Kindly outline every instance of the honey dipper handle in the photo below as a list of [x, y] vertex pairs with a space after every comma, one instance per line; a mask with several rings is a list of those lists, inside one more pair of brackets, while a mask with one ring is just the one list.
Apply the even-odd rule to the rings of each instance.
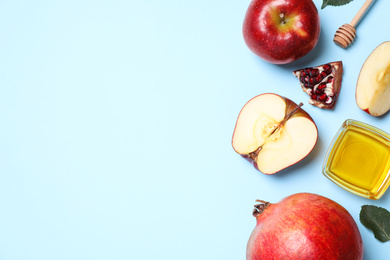
[[350, 23], [351, 26], [355, 27], [359, 21], [373, 1], [374, 0], [366, 0], [365, 2], [353, 19]]

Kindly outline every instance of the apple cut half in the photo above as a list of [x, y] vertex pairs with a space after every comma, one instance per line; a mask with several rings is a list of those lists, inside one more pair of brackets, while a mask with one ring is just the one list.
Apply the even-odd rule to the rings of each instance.
[[300, 161], [304, 158], [313, 150], [318, 138], [318, 130], [315, 123], [308, 113], [301, 108], [302, 102], [298, 105], [289, 99], [273, 93], [265, 93], [255, 97], [246, 103], [239, 114], [235, 127], [232, 140], [232, 146], [235, 151], [254, 165], [256, 169], [265, 174], [273, 174], [282, 170]]
[[381, 116], [390, 110], [390, 41], [386, 41], [378, 46], [368, 57], [362, 67], [358, 79], [356, 89], [356, 102], [359, 108], [373, 116]]

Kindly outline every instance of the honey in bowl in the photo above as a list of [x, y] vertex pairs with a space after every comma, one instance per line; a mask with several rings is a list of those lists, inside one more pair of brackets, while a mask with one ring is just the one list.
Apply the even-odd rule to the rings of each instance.
[[326, 154], [323, 166], [323, 172], [325, 176], [341, 187], [357, 195], [371, 199], [378, 199], [384, 194], [390, 183], [390, 135], [387, 133], [377, 128], [359, 121], [349, 119], [344, 122], [334, 138]]

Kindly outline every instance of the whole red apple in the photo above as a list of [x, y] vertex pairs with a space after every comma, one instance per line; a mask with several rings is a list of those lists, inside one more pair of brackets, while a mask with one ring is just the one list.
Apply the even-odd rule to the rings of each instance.
[[316, 45], [318, 41], [320, 33], [320, 20], [318, 11], [312, 0], [252, 0], [247, 10], [243, 25], [243, 34], [245, 42], [251, 51], [263, 59], [271, 63], [278, 64], [284, 64], [292, 62], [308, 54]]
[[325, 197], [319, 195], [308, 193], [299, 193], [287, 197], [276, 204], [260, 201], [261, 203], [255, 206], [253, 213], [257, 220], [257, 224], [251, 235], [247, 245], [247, 260], [295, 259], [316, 260], [324, 259], [329, 260], [361, 260], [363, 257], [363, 245], [361, 236], [356, 223], [347, 210], [337, 203]]

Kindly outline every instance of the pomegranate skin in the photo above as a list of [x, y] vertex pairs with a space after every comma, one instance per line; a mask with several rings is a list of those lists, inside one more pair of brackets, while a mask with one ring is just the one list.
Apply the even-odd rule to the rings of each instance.
[[355, 221], [346, 209], [337, 203], [325, 197], [319, 195], [308, 193], [299, 193], [287, 197], [275, 204], [264, 203], [259, 206], [253, 211], [257, 221], [257, 224], [251, 235], [247, 245], [247, 260], [289, 259], [310, 260], [331, 260], [335, 259], [346, 260], [359, 260], [363, 259], [363, 244], [361, 236]]

